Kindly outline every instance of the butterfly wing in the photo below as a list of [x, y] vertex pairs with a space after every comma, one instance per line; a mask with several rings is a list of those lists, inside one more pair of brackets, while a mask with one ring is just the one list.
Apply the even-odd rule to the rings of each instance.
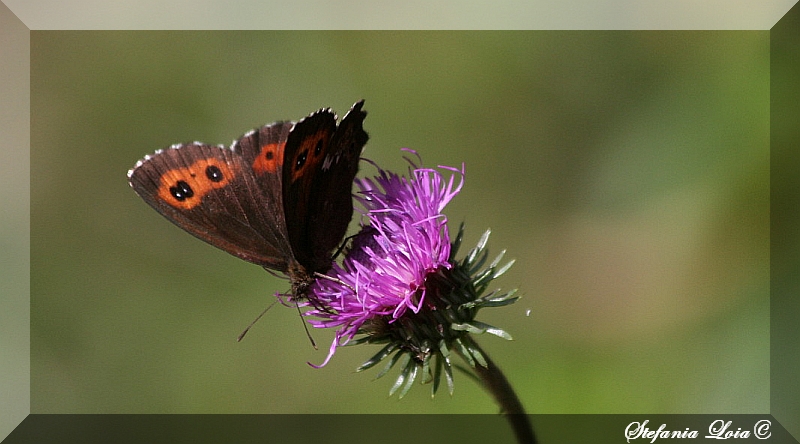
[[354, 104], [337, 128], [335, 114], [329, 109], [318, 111], [299, 121], [288, 135], [284, 155], [283, 186], [284, 206], [290, 243], [297, 261], [311, 271], [327, 271], [331, 264], [330, 252], [340, 244], [345, 234], [353, 213], [352, 196], [352, 186], [357, 170], [361, 152], [368, 139], [368, 135], [363, 129], [363, 121], [367, 114], [362, 110], [363, 100]]
[[287, 262], [295, 262], [290, 245], [285, 217], [283, 197], [283, 167], [285, 147], [288, 135], [296, 123], [287, 121], [273, 123], [251, 131], [245, 134], [232, 144], [233, 151], [241, 156], [266, 200], [270, 202], [271, 208], [279, 208], [279, 211], [270, 212], [270, 224], [264, 230], [269, 230], [274, 238], [280, 241], [282, 253]]
[[264, 193], [252, 171], [251, 166], [242, 155], [222, 146], [212, 146], [196, 142], [192, 144], [175, 145], [144, 158], [128, 173], [130, 184], [139, 196], [170, 221], [202, 240], [244, 260], [279, 271], [286, 271], [291, 251], [287, 237], [282, 235], [277, 222], [283, 223], [283, 213], [279, 193]]

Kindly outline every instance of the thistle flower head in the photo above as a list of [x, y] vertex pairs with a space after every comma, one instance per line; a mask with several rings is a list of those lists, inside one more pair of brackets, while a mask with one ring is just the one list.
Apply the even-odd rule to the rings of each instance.
[[502, 254], [485, 269], [487, 231], [477, 246], [461, 261], [454, 259], [464, 231], [461, 227], [455, 240], [451, 241], [443, 209], [461, 191], [465, 171], [449, 167], [424, 168], [411, 161], [408, 178], [380, 169], [373, 179], [356, 179], [357, 199], [363, 209], [362, 229], [353, 239], [342, 265], [334, 264], [326, 279], [317, 279], [311, 288], [306, 316], [313, 327], [337, 329], [323, 366], [330, 360], [338, 346], [360, 343], [384, 343], [384, 348], [357, 370], [366, 369], [391, 356], [388, 364], [382, 375], [398, 362], [403, 361], [401, 374], [391, 392], [403, 387], [402, 397], [419, 374], [425, 383], [433, 377], [435, 394], [443, 369], [451, 392], [453, 388], [449, 351], [454, 350], [472, 365], [486, 365], [485, 360], [473, 342], [462, 340], [466, 334], [488, 332], [509, 339], [509, 335], [502, 330], [474, 320], [478, 308], [510, 304], [516, 300], [512, 292], [501, 294], [495, 291], [481, 297], [489, 282], [509, 268], [511, 264], [498, 268]]

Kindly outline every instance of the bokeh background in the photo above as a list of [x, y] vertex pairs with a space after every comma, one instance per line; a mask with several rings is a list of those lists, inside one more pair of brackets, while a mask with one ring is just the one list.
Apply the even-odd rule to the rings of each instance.
[[[226, 144], [249, 129], [276, 120], [297, 119], [320, 107], [333, 107], [342, 116], [356, 99], [366, 98], [368, 142], [364, 156], [389, 169], [406, 169], [400, 147], [417, 149], [427, 165], [466, 165], [466, 187], [445, 211], [454, 225], [466, 222], [468, 246], [491, 227], [490, 248], [518, 261], [496, 284], [518, 290], [524, 298], [512, 306], [482, 311], [478, 319], [507, 329], [515, 339], [477, 338], [507, 375], [530, 413], [769, 413], [769, 128], [769, 35], [767, 31], [724, 32], [32, 32], [31, 38], [31, 412], [35, 413], [496, 413], [490, 397], [464, 375], [457, 374], [455, 394], [430, 397], [430, 386], [417, 385], [402, 401], [387, 396], [396, 372], [375, 381], [376, 369], [357, 374], [352, 370], [378, 350], [367, 346], [340, 349], [328, 367], [314, 370], [305, 363], [323, 361], [331, 332], [313, 331], [321, 350], [311, 348], [295, 309], [275, 306], [239, 344], [235, 338], [288, 283], [183, 233], [142, 202], [127, 185], [126, 173], [140, 157], [173, 143], [196, 140]], [[361, 175], [374, 172], [365, 163]]]

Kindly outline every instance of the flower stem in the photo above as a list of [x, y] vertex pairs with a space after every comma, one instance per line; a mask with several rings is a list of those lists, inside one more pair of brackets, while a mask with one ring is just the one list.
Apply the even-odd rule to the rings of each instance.
[[462, 339], [468, 349], [474, 349], [482, 354], [487, 364], [485, 368], [477, 362], [474, 368], [483, 385], [492, 395], [500, 407], [501, 411], [507, 418], [515, 434], [518, 444], [536, 444], [537, 442], [531, 423], [520, 401], [505, 376], [484, 351], [480, 348], [471, 335], [465, 335]]

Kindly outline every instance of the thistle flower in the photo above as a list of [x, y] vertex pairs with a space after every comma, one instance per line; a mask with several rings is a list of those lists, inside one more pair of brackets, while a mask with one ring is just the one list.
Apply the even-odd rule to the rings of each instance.
[[433, 381], [432, 392], [436, 394], [443, 373], [451, 395], [454, 387], [451, 358], [452, 351], [463, 357], [472, 368], [479, 372], [490, 367], [489, 359], [468, 334], [487, 332], [506, 339], [512, 338], [503, 330], [475, 320], [479, 308], [507, 305], [516, 301], [514, 291], [503, 293], [496, 291], [483, 295], [490, 281], [504, 273], [514, 261], [500, 267], [502, 253], [484, 269], [488, 255], [486, 248], [489, 232], [484, 233], [477, 245], [461, 261], [455, 258], [463, 233], [463, 223], [455, 239], [451, 241], [443, 209], [463, 188], [464, 170], [441, 166], [436, 169], [424, 168], [410, 161], [408, 178], [378, 168], [378, 175], [371, 179], [356, 179], [357, 200], [363, 208], [362, 229], [354, 238], [342, 265], [334, 264], [326, 279], [317, 279], [311, 289], [308, 304], [312, 307], [305, 313], [313, 327], [337, 329], [327, 357], [319, 367], [326, 365], [339, 346], [365, 343], [386, 344], [378, 353], [359, 367], [358, 371], [369, 368], [389, 357], [388, 363], [379, 378], [400, 361], [401, 371], [390, 392], [404, 396], [418, 377], [424, 382]]

